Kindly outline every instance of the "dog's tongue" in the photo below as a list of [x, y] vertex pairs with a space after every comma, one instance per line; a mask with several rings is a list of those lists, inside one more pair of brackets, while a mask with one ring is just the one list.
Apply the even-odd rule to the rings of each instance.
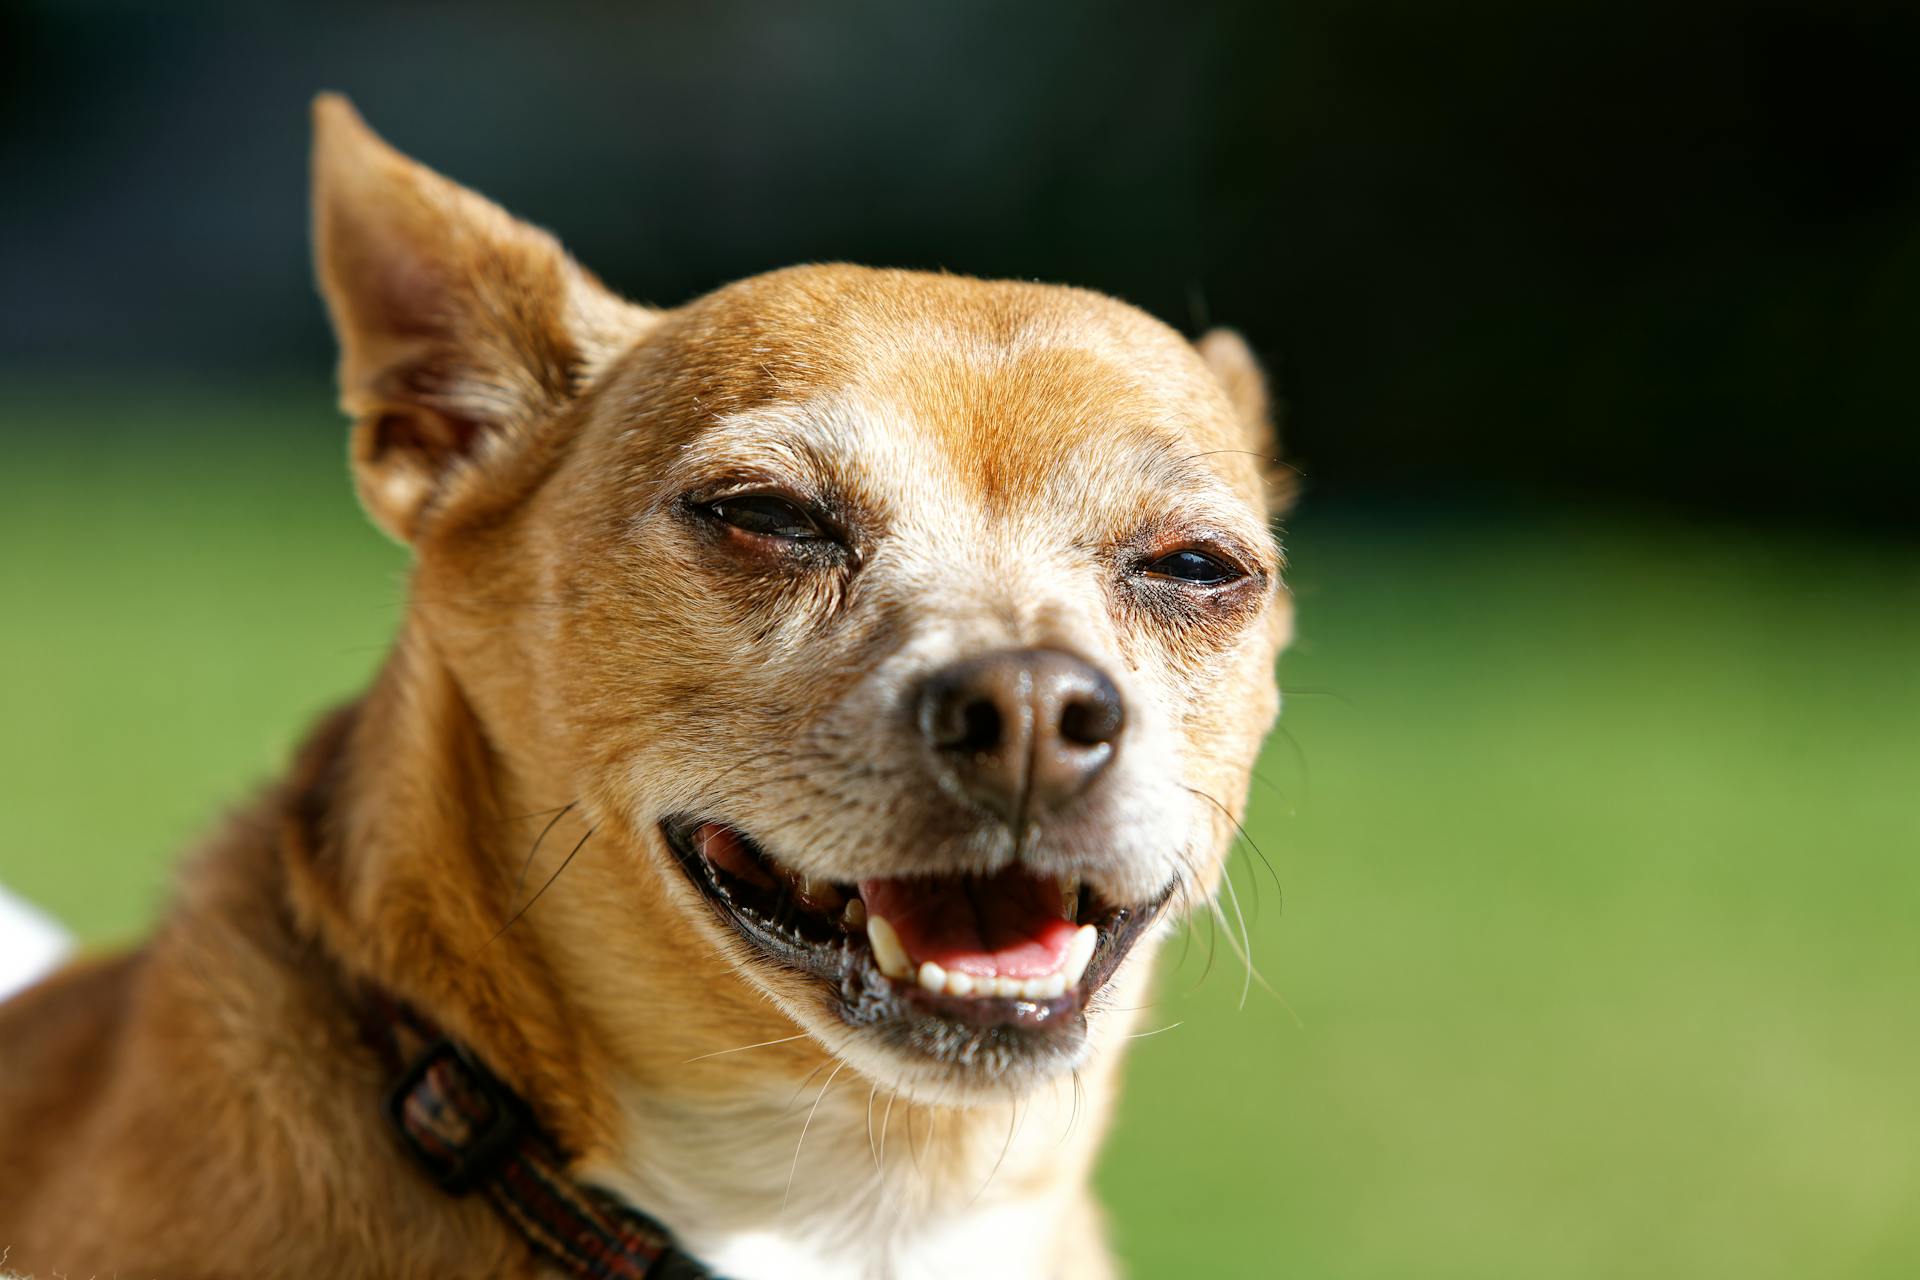
[[915, 964], [930, 960], [945, 970], [982, 977], [1039, 978], [1058, 970], [1078, 927], [1065, 916], [1059, 882], [1038, 879], [1016, 869], [990, 877], [897, 878], [861, 880], [859, 890], [869, 915], [884, 916]]

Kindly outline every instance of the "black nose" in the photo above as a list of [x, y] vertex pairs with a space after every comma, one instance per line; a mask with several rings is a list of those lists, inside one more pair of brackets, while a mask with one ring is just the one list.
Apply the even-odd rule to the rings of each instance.
[[1058, 650], [1028, 649], [995, 652], [951, 665], [928, 679], [918, 697], [917, 722], [940, 768], [974, 801], [1016, 828], [1078, 796], [1113, 759], [1126, 716], [1118, 689], [1103, 672], [1078, 657]]

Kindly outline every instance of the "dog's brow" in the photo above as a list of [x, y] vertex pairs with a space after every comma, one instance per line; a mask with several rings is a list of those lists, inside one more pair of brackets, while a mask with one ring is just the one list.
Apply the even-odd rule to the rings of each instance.
[[1217, 468], [1209, 463], [1208, 459], [1247, 452], [1242, 450], [1224, 449], [1193, 451], [1190, 440], [1177, 442], [1159, 439], [1146, 452], [1146, 467], [1154, 483], [1170, 495], [1187, 497], [1235, 512], [1245, 511], [1245, 503], [1236, 494], [1232, 482]]
[[843, 475], [851, 465], [886, 468], [904, 463], [911, 453], [913, 465], [923, 467], [931, 461], [931, 452], [918, 446], [925, 437], [899, 405], [877, 398], [822, 395], [799, 402], [723, 415], [684, 448], [675, 469], [695, 470], [716, 465], [761, 463], [797, 474], [825, 479]]
[[688, 479], [719, 466], [769, 470], [797, 480], [823, 478], [834, 470], [834, 456], [823, 447], [817, 430], [810, 430], [807, 414], [763, 409], [721, 416], [705, 431], [683, 445], [672, 467], [673, 479]]

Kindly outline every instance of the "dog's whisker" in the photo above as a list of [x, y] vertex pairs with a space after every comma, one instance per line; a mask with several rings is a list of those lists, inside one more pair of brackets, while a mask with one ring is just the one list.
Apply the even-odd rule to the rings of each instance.
[[834, 1058], [825, 1059], [804, 1077], [782, 1112], [791, 1110], [805, 1090], [819, 1074], [833, 1064]]
[[[1241, 938], [1235, 932], [1217, 902], [1211, 905], [1212, 914], [1216, 916], [1230, 949], [1243, 961], [1246, 977], [1238, 1007], [1244, 1011], [1246, 998], [1252, 983], [1257, 981], [1261, 987], [1278, 998], [1279, 994], [1256, 968], [1247, 949], [1242, 944]], [[1244, 919], [1241, 925], [1244, 930]]]
[[917, 1099], [909, 1098], [908, 1110], [905, 1119], [907, 1149], [916, 1174], [921, 1171], [921, 1161], [918, 1149], [915, 1144], [914, 1120], [920, 1106]]
[[1312, 774], [1305, 750], [1299, 740], [1285, 724], [1276, 724], [1275, 728], [1282, 740], [1287, 744], [1301, 775], [1301, 788], [1304, 795], [1310, 796], [1312, 789]]
[[883, 1114], [879, 1144], [882, 1160], [882, 1172], [883, 1182], [890, 1120], [894, 1105], [898, 1098], [898, 1092], [890, 1089], [888, 1102]]
[[802, 1126], [795, 1150], [782, 1200], [783, 1211], [789, 1201], [803, 1145], [814, 1118], [824, 1098], [840, 1072], [847, 1065], [843, 1059], [828, 1076], [816, 1097]]
[[588, 830], [538, 891], [497, 930], [467, 962], [472, 963], [529, 911], [567, 868], [597, 830], [597, 826]]
[[685, 1060], [681, 1065], [686, 1065], [718, 1057], [747, 1051], [753, 1049], [788, 1043], [808, 1038], [808, 1033], [802, 1032], [794, 1035], [706, 1053]]
[[1190, 955], [1193, 938], [1193, 931], [1191, 925], [1191, 897], [1183, 879], [1180, 892], [1180, 932], [1182, 940], [1181, 951], [1173, 970], [1177, 972], [1183, 969]]
[[[1216, 960], [1219, 936], [1219, 930], [1215, 919], [1217, 911], [1210, 910], [1206, 912], [1195, 911], [1195, 919], [1205, 919], [1208, 929], [1208, 944], [1206, 960], [1202, 967], [1201, 973], [1193, 989], [1197, 990], [1210, 975], [1214, 968]], [[1215, 905], [1209, 900], [1206, 905], [1211, 908]]]
[[[1216, 900], [1208, 903], [1211, 917], [1217, 919], [1219, 926], [1226, 927], [1228, 943], [1243, 962], [1245, 974], [1238, 1007], [1244, 1009], [1252, 983], [1256, 981], [1286, 1006], [1286, 1000], [1258, 971], [1251, 957], [1251, 937], [1229, 866], [1223, 864], [1220, 869], [1222, 883], [1239, 924], [1239, 936], [1236, 938]], [[1189, 792], [1209, 801], [1237, 830], [1240, 838], [1252, 846], [1253, 842], [1245, 829], [1226, 807], [1213, 797], [1195, 788], [1182, 784]], [[1300, 1021], [1298, 1015], [1287, 1006], [1296, 1023]], [[1183, 854], [1182, 859], [1191, 868], [1191, 863]], [[1211, 969], [1211, 954], [1208, 968]], [[1218, 936], [1215, 928], [1213, 936]]]
[[[1208, 924], [1208, 946], [1206, 959], [1199, 976], [1191, 987], [1187, 989], [1189, 993], [1197, 991], [1211, 973], [1215, 963], [1218, 940], [1218, 928], [1215, 922], [1213, 911], [1203, 912], [1195, 909], [1196, 905], [1189, 895], [1182, 894], [1186, 899], [1189, 914], [1185, 916], [1185, 926], [1191, 935], [1194, 919], [1205, 918]], [[1183, 849], [1175, 852], [1176, 859], [1186, 868], [1187, 876], [1181, 883], [1183, 888], [1199, 883], [1200, 876], [1189, 852]], [[1215, 904], [1208, 900], [1205, 905], [1217, 912]]]
[[[922, 1150], [924, 1158], [929, 1158], [939, 1125], [940, 1114], [937, 1110], [929, 1113], [929, 1121], [926, 1138]], [[916, 1168], [920, 1167], [917, 1162]]]
[[1130, 1033], [1126, 1039], [1133, 1040], [1154, 1036], [1184, 1026], [1184, 1019], [1144, 1032]]
[[[1256, 973], [1251, 954], [1252, 948], [1250, 935], [1229, 867], [1223, 864], [1221, 868], [1222, 881], [1233, 909], [1240, 930], [1241, 944], [1238, 949], [1246, 970], [1238, 1007], [1243, 1010]], [[1262, 978], [1262, 986], [1267, 985]]]
[[562, 819], [577, 805], [579, 801], [573, 801], [553, 812], [553, 816], [539, 833], [521, 868], [513, 889], [512, 900], [517, 900], [523, 890], [526, 877], [537, 855], [539, 849], [547, 836]]
[[1184, 789], [1206, 801], [1228, 819], [1235, 829], [1237, 839], [1242, 842], [1257, 855], [1265, 867], [1284, 903], [1285, 891], [1271, 862], [1240, 820], [1219, 800], [1203, 790], [1181, 783]]
[[500, 825], [505, 825], [562, 812], [577, 805], [579, 801], [574, 801], [567, 805], [541, 810], [518, 814], [504, 815], [497, 820]]
[[1022, 1113], [1017, 1095], [1009, 1102], [1009, 1121], [1007, 1135], [1000, 1154], [985, 1180], [968, 1202], [969, 1208], [976, 1204], [991, 1184], [1004, 1164], [1013, 1145]]

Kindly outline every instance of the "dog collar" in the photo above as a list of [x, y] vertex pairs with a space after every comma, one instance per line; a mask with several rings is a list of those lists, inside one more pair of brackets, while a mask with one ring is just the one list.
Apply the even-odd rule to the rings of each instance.
[[565, 1154], [537, 1122], [529, 1106], [470, 1053], [423, 1016], [378, 993], [367, 1000], [369, 1030], [398, 1074], [386, 1098], [386, 1111], [404, 1148], [443, 1191], [457, 1196], [479, 1191], [540, 1256], [576, 1280], [712, 1280], [712, 1272], [677, 1248], [665, 1226], [603, 1192], [580, 1184], [567, 1175]]

